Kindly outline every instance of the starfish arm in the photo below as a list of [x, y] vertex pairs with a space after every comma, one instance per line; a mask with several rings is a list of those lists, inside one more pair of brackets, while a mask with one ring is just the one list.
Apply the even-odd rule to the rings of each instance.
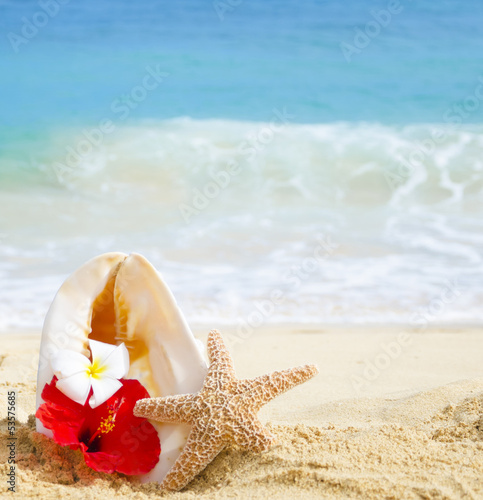
[[241, 426], [235, 429], [233, 436], [235, 442], [241, 449], [259, 453], [262, 452], [267, 451], [272, 447], [275, 442], [275, 438], [262, 424], [257, 418], [256, 418], [247, 425]]
[[161, 422], [184, 423], [191, 423], [190, 418], [195, 397], [189, 393], [185, 395], [179, 395], [155, 398], [148, 398], [138, 400], [134, 408], [133, 412], [135, 416], [155, 420]]
[[278, 371], [249, 380], [241, 381], [241, 389], [252, 397], [256, 407], [259, 408], [279, 395], [308, 380], [313, 377], [319, 372], [315, 365], [305, 365], [299, 367]]
[[161, 484], [161, 489], [172, 491], [178, 491], [188, 484], [193, 478], [206, 468], [209, 463], [222, 451], [225, 446], [223, 439], [219, 436], [211, 434], [205, 429], [200, 429], [193, 425], [188, 440], [183, 450]]
[[205, 387], [216, 389], [235, 379], [235, 373], [233, 361], [220, 333], [216, 330], [211, 330], [208, 336], [207, 348], [210, 364], [209, 370], [205, 380]]

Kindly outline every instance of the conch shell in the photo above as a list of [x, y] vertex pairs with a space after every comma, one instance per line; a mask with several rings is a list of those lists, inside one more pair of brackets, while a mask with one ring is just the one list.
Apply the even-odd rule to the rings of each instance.
[[[43, 402], [41, 394], [45, 384], [51, 381], [53, 374], [49, 359], [61, 349], [73, 350], [89, 357], [88, 338], [115, 345], [124, 342], [130, 354], [130, 369], [126, 378], [139, 380], [152, 397], [196, 392], [201, 388], [207, 371], [207, 364], [198, 341], [194, 337], [169, 289], [153, 266], [142, 256], [134, 253], [129, 255], [115, 252], [101, 255], [89, 261], [70, 276], [60, 288], [49, 310], [44, 323], [41, 342], [36, 403], [37, 409]], [[156, 427], [161, 443], [161, 452], [159, 462], [151, 472], [141, 477], [141, 481], [162, 481], [185, 445], [191, 427], [185, 424], [161, 424], [152, 422]], [[37, 420], [37, 431], [52, 438], [52, 433]]]

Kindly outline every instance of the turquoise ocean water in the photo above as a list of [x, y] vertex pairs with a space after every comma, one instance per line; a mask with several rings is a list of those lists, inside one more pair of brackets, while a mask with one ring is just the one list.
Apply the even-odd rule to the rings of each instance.
[[[252, 1], [244, 0], [167, 2], [2, 0], [0, 10], [0, 329], [39, 327], [55, 291], [70, 272], [98, 253], [114, 250], [142, 252], [162, 271], [191, 323], [248, 323], [256, 310], [265, 310], [263, 322], [446, 324], [481, 324], [480, 306], [483, 295], [483, 56], [483, 3], [476, 1]], [[284, 303], [271, 307], [267, 302], [275, 289], [283, 292]]]

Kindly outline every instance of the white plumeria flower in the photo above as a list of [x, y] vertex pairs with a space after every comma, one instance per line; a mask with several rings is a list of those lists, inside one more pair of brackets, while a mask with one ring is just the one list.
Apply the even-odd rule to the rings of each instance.
[[127, 374], [129, 369], [129, 354], [124, 343], [117, 346], [89, 339], [89, 344], [92, 356], [92, 362], [83, 354], [69, 350], [60, 350], [51, 359], [51, 366], [58, 379], [56, 387], [68, 397], [78, 403], [84, 405], [92, 386], [93, 394], [89, 400], [89, 404], [92, 408], [96, 408], [103, 403], [123, 386], [119, 380]]

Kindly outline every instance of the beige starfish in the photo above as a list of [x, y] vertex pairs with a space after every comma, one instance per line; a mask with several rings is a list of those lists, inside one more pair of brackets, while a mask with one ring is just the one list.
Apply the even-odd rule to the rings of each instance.
[[210, 366], [202, 387], [198, 393], [138, 400], [133, 413], [139, 417], [149, 418], [160, 422], [189, 423], [192, 427], [185, 447], [161, 484], [162, 489], [177, 491], [184, 487], [199, 473], [229, 444], [236, 444], [242, 449], [260, 452], [268, 450], [276, 440], [261, 423], [256, 415], [262, 406], [280, 394], [308, 380], [319, 372], [314, 365], [307, 365], [273, 373], [248, 380], [240, 380], [236, 378], [232, 359], [219, 332], [214, 330], [209, 333], [207, 346]]

